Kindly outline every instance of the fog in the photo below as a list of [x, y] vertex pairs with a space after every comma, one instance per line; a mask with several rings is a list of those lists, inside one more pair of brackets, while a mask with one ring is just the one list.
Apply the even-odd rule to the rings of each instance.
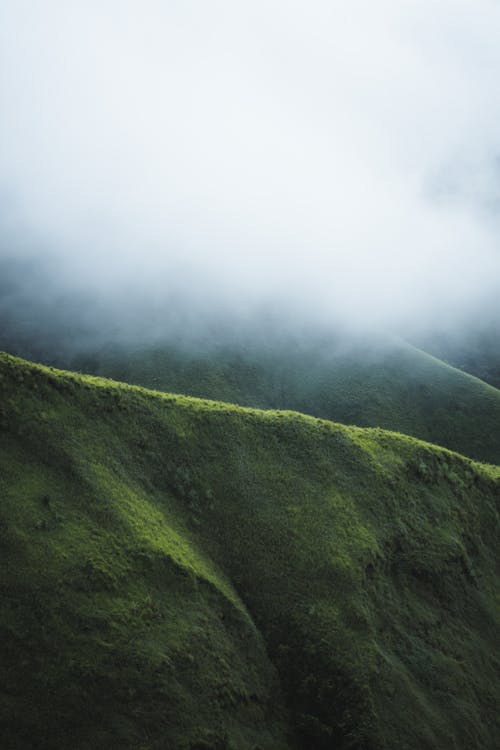
[[500, 283], [500, 85], [500, 4], [491, 0], [305, 2], [268, 0], [249, 3], [226, 0], [169, 2], [117, 0], [4, 0], [0, 6], [0, 259], [4, 275], [3, 309], [22, 317], [28, 308], [68, 318], [106, 320], [111, 332], [155, 311], [157, 328], [163, 315], [195, 322], [210, 315], [244, 320], [265, 311], [296, 321], [341, 322], [356, 326], [425, 327], [487, 313], [495, 317]]

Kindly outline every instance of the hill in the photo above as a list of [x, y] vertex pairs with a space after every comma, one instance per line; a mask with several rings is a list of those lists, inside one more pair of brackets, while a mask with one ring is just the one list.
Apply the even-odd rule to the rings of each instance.
[[61, 372], [0, 355], [0, 531], [2, 551], [0, 617], [0, 722], [3, 748], [97, 749], [260, 750], [355, 748], [366, 750], [492, 750], [498, 748], [500, 689], [498, 559], [500, 536], [500, 468], [483, 466], [447, 450], [382, 430], [347, 427], [294, 413], [267, 412], [150, 391], [100, 379]]
[[415, 337], [417, 345], [457, 368], [474, 375], [497, 388], [500, 388], [500, 339], [499, 335], [500, 323], [498, 319], [492, 321], [477, 320], [475, 324], [462, 324], [451, 330], [436, 331]]
[[448, 448], [481, 461], [500, 463], [500, 391], [399, 340], [383, 337], [367, 340], [337, 340], [330, 338], [295, 339], [286, 337], [280, 341], [271, 339], [267, 344], [250, 340], [246, 345], [235, 343], [195, 348], [164, 344], [157, 347], [108, 346], [91, 355], [70, 358], [64, 363], [74, 369], [169, 392], [175, 392], [265, 409], [288, 409], [347, 424], [382, 428], [407, 434]]
[[[420, 335], [421, 350], [392, 335], [348, 331], [341, 327], [303, 324], [265, 314], [207, 321], [196, 319], [196, 311], [166, 314], [165, 310], [138, 316], [133, 304], [114, 315], [91, 298], [68, 299], [55, 293], [53, 274], [22, 266], [3, 264], [0, 282], [0, 349], [49, 365], [110, 378], [154, 389], [223, 401], [263, 409], [288, 409], [347, 424], [375, 427], [401, 432], [444, 446], [475, 459], [500, 464], [500, 391], [468, 373], [491, 379], [498, 356], [496, 327], [477, 337], [461, 326], [455, 335]], [[450, 365], [428, 353], [444, 357]]]

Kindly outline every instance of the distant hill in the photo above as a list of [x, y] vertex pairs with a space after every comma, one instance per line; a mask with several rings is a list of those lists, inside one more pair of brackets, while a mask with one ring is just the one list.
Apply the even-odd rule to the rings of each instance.
[[[113, 299], [107, 301], [83, 294], [70, 296], [57, 288], [57, 268], [41, 264], [33, 269], [28, 262], [0, 262], [0, 350], [59, 367], [112, 378], [157, 389], [266, 409], [290, 409], [348, 424], [374, 426], [408, 434], [444, 446], [478, 460], [500, 464], [500, 391], [469, 375], [468, 371], [496, 383], [496, 369], [500, 362], [500, 346], [496, 326], [479, 321], [473, 328], [457, 324], [456, 331], [439, 332], [438, 322], [433, 334], [420, 335], [422, 350], [389, 335], [357, 334], [333, 326], [327, 328], [256, 312], [246, 320], [244, 314], [203, 320], [181, 303], [178, 311], [173, 303], [155, 310], [138, 307], [136, 298], [128, 306]], [[428, 351], [447, 360], [450, 366], [430, 355]]]
[[455, 329], [427, 333], [415, 338], [421, 347], [454, 366], [478, 377], [497, 388], [500, 388], [500, 321], [497, 320], [493, 322], [487, 321], [477, 321], [473, 324]]
[[414, 436], [446, 447], [479, 460], [500, 464], [500, 391], [399, 340], [380, 337], [373, 341], [325, 339], [284, 338], [266, 344], [253, 341], [195, 348], [164, 344], [154, 347], [108, 346], [91, 355], [67, 358], [64, 363], [74, 369], [80, 370], [155, 389], [220, 400], [263, 409], [289, 409], [343, 423], [361, 426], [376, 426]]
[[[442, 448], [377, 429], [348, 427], [294, 413], [267, 412], [148, 391], [113, 382], [56, 371], [0, 355], [0, 664], [1, 748], [160, 750], [298, 750], [344, 748], [363, 750], [497, 750], [500, 736], [500, 613], [498, 593], [498, 550], [500, 543], [500, 468], [483, 466]], [[410, 349], [392, 361], [392, 371], [417, 390], [425, 374], [444, 397], [447, 387], [495, 404], [496, 392]], [[357, 379], [339, 370], [336, 381], [352, 388], [380, 414], [397, 402], [383, 372], [373, 363], [372, 392], [365, 387], [368, 364]], [[294, 373], [295, 397], [330, 393], [330, 375], [319, 381], [320, 365]], [[405, 420], [402, 404], [396, 418]], [[400, 397], [404, 387], [392, 386]]]

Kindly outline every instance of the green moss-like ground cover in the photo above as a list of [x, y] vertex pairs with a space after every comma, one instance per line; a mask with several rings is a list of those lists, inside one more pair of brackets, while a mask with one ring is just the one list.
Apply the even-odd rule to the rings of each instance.
[[266, 412], [148, 391], [100, 379], [59, 372], [0, 354], [0, 726], [2, 748], [241, 749], [345, 748], [401, 750], [495, 750], [500, 741], [500, 600], [498, 582], [500, 471], [416, 439], [379, 430], [348, 427], [291, 412]]
[[500, 464], [500, 391], [473, 377], [401, 341], [385, 336], [370, 342], [312, 338], [295, 341], [285, 336], [280, 341], [235, 343], [196, 349], [167, 344], [137, 348], [112, 346], [90, 355], [68, 358], [70, 368], [160, 390], [225, 401], [263, 409], [289, 409], [345, 424], [382, 428], [407, 434], [444, 446], [477, 460]]

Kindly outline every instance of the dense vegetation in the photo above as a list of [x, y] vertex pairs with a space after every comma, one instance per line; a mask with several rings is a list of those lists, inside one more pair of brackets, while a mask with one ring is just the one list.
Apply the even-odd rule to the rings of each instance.
[[[498, 326], [480, 323], [468, 333], [462, 325], [439, 332], [439, 320], [433, 335], [412, 335], [425, 352], [393, 336], [356, 333], [341, 327], [326, 329], [297, 320], [292, 321], [263, 312], [245, 320], [244, 315], [200, 319], [200, 315], [182, 305], [176, 313], [175, 299], [155, 312], [155, 306], [132, 296], [128, 303], [74, 294], [57, 288], [57, 267], [12, 260], [0, 262], [0, 348], [22, 357], [62, 368], [98, 375], [155, 389], [265, 409], [289, 409], [350, 425], [377, 427], [400, 432], [447, 447], [477, 460], [500, 464], [500, 391], [468, 373], [482, 377], [495, 385], [499, 359]], [[459, 369], [429, 355], [429, 351]]]
[[0, 626], [2, 748], [41, 748], [83, 750], [106, 748], [256, 750], [350, 748], [377, 750], [495, 750], [499, 745], [500, 665], [500, 604], [497, 581], [500, 534], [500, 469], [478, 464], [447, 450], [382, 430], [348, 427], [290, 412], [266, 412], [150, 391], [99, 379], [60, 372], [0, 355], [0, 544], [2, 548]]
[[472, 374], [495, 387], [500, 389], [500, 341], [499, 337], [500, 321], [496, 320], [486, 322], [481, 320], [471, 327], [458, 326], [451, 330], [435, 331], [426, 335], [422, 334], [415, 338], [422, 347], [441, 359], [462, 370]]
[[230, 343], [204, 349], [164, 344], [155, 348], [143, 347], [131, 351], [129, 347], [109, 346], [91, 355], [72, 357], [66, 362], [71, 368], [157, 389], [266, 409], [289, 409], [338, 422], [360, 426], [380, 427], [414, 436], [446, 447], [481, 461], [500, 463], [500, 391], [399, 340], [382, 337], [370, 341], [360, 340], [356, 343], [326, 338], [318, 338], [262, 342], [250, 341], [246, 346]]

